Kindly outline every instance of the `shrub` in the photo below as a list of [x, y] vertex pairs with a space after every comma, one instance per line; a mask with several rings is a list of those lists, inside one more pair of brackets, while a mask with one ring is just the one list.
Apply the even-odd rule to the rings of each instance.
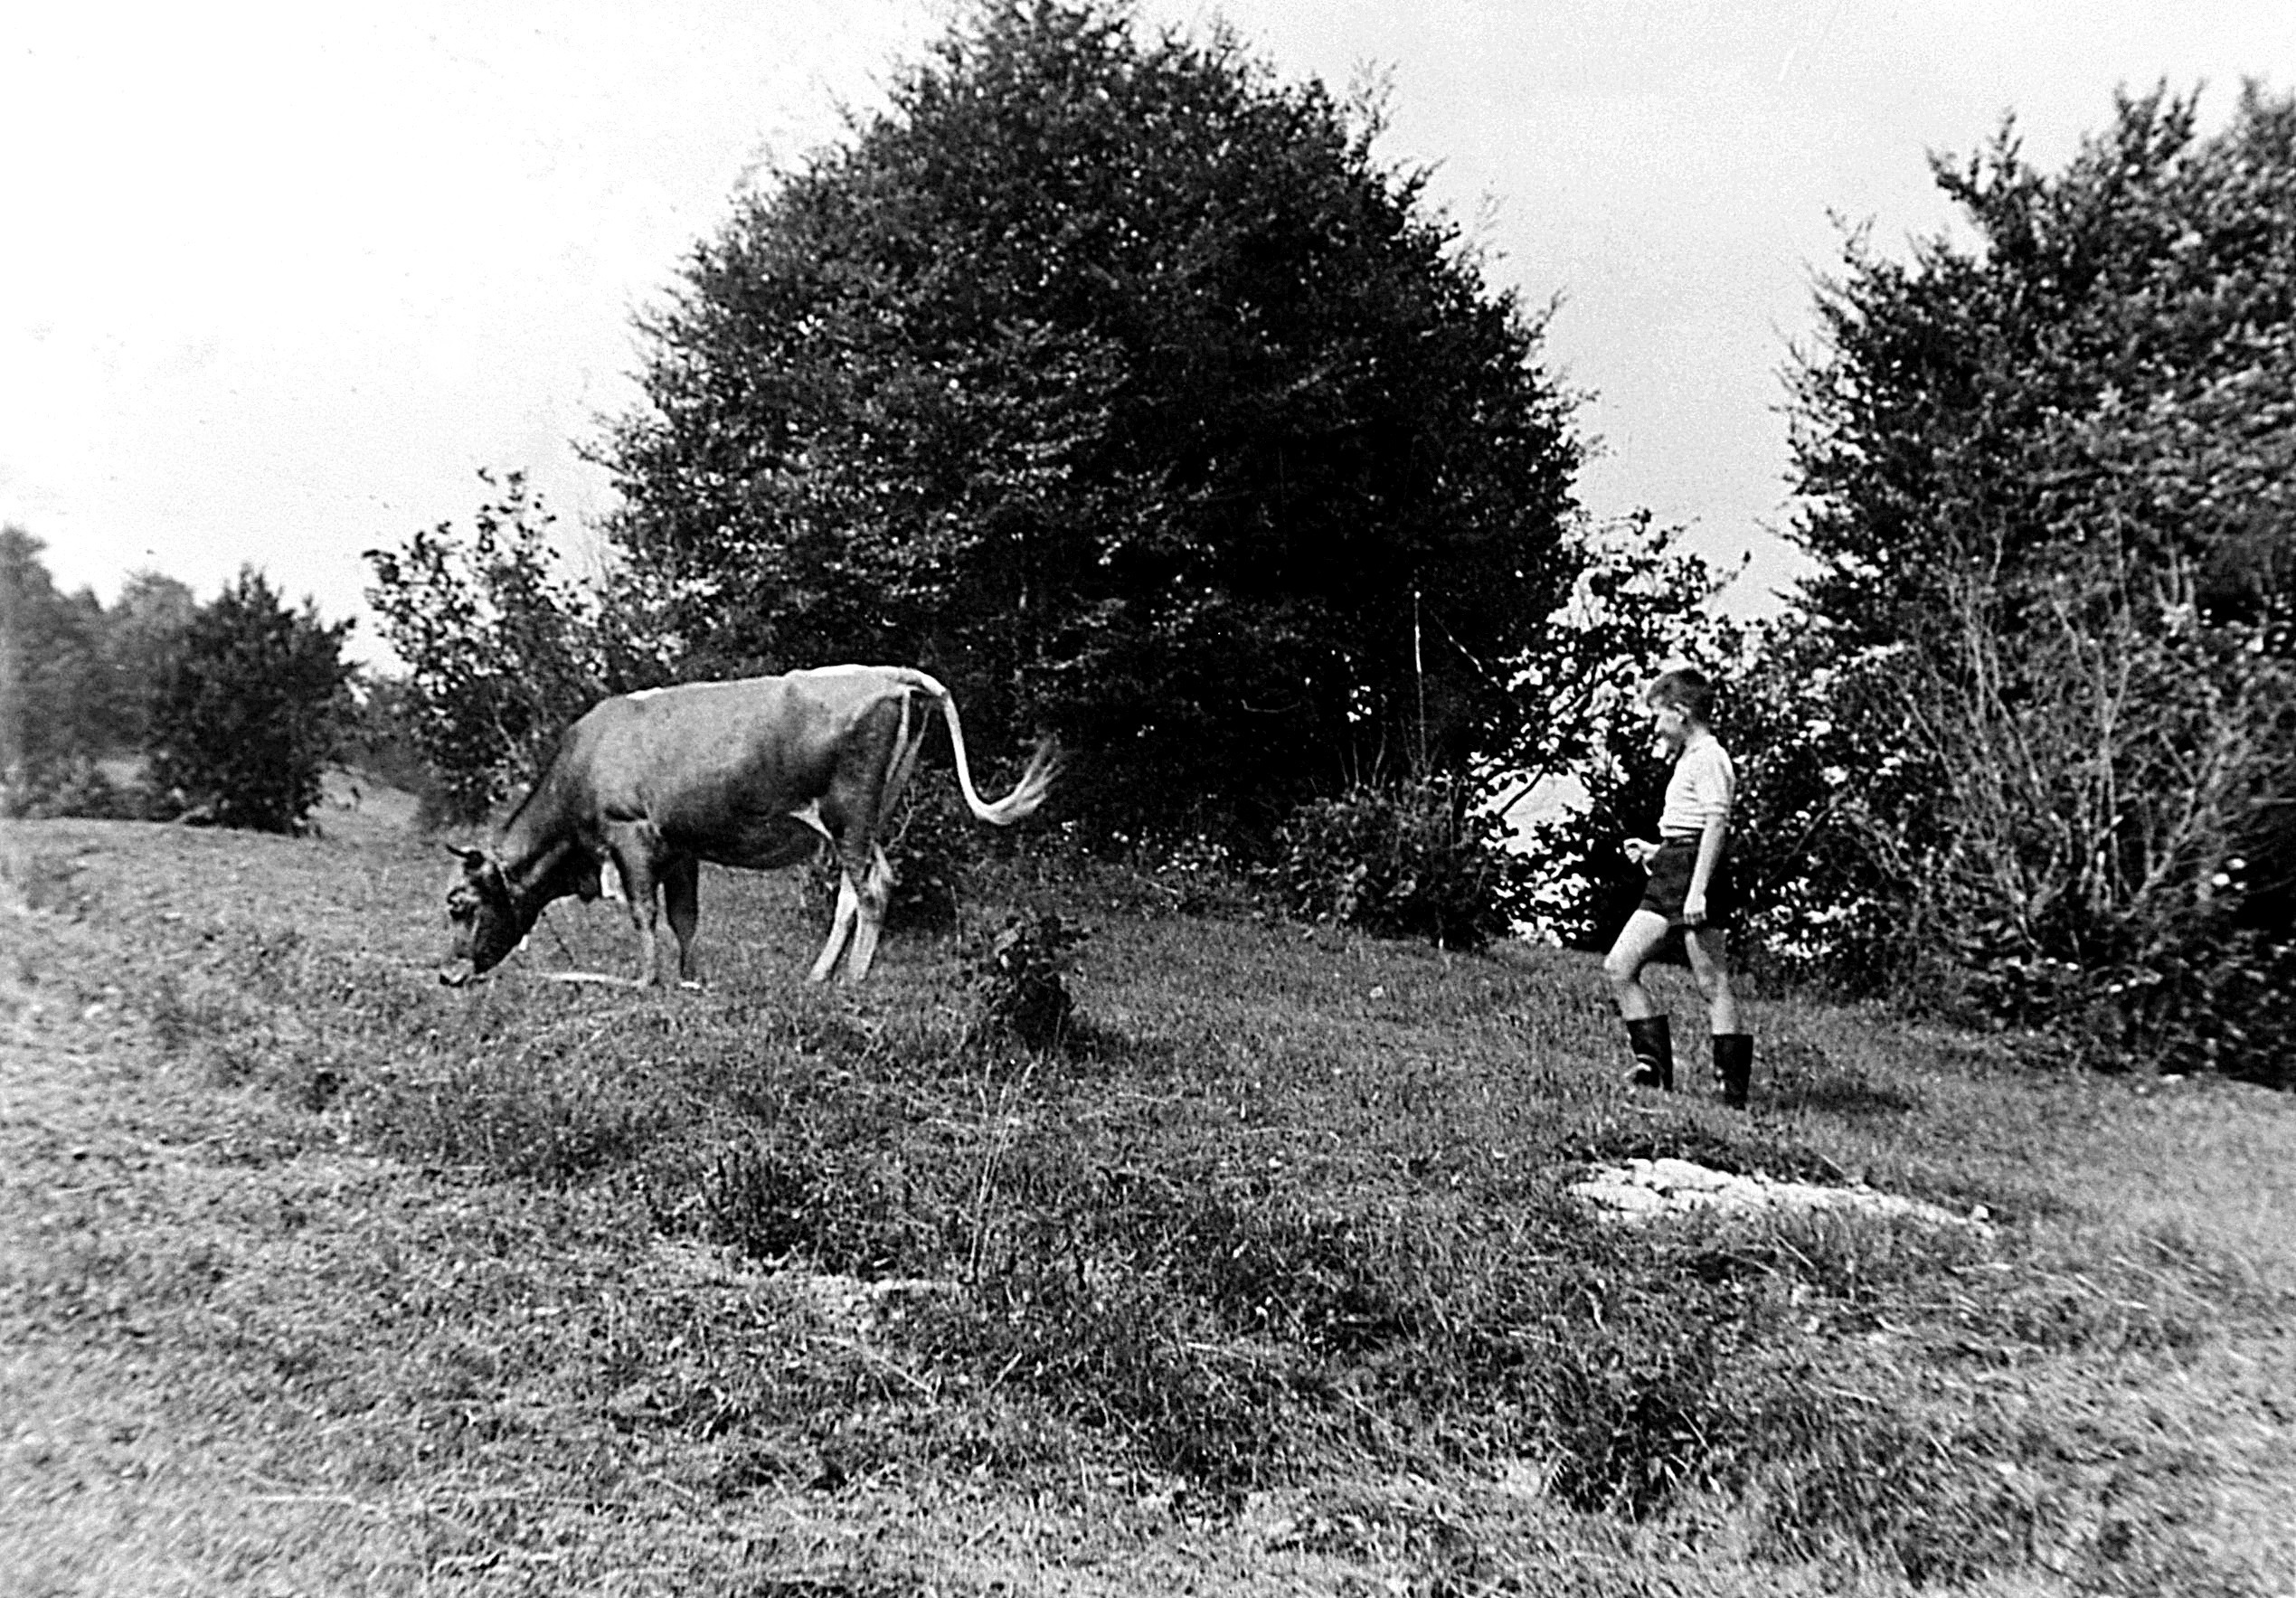
[[1160, 906], [1185, 916], [1242, 916], [1258, 908], [1256, 888], [1250, 872], [1228, 844], [1200, 831], [1142, 852], [1140, 879]]
[[2296, 884], [2296, 592], [2287, 560], [2291, 438], [2281, 398], [2296, 371], [2296, 345], [2256, 343], [2257, 318], [2283, 323], [2296, 217], [2296, 99], [2251, 86], [2219, 132], [2199, 136], [2196, 100], [2166, 90], [2116, 99], [2114, 119], [2054, 173], [2028, 165], [2010, 129], [1971, 158], [1932, 163], [1941, 191], [1961, 211], [1970, 241], [1923, 240], [1910, 268], [1852, 236], [1840, 276], [1819, 288], [1819, 337], [1789, 380], [1800, 544], [1814, 560], [1800, 588], [1805, 634], [1823, 653], [1881, 658], [1883, 669], [1842, 684], [1819, 720], [1846, 732], [1850, 779], [1815, 817], [1819, 955], [1854, 979], [2051, 1035], [2058, 1057], [2285, 1076], [2285, 1048], [2268, 1013], [2253, 1027], [2228, 995], [2285, 981], [2288, 957], [2244, 939], [2287, 926]]
[[1066, 1036], [1075, 1007], [1066, 983], [1077, 967], [1076, 952], [1090, 933], [1051, 910], [1009, 912], [998, 932], [965, 957], [966, 976], [981, 1031], [1011, 1036], [1037, 1050], [1056, 1048]]
[[339, 656], [351, 623], [323, 624], [308, 599], [299, 611], [288, 610], [258, 572], [247, 566], [232, 585], [194, 615], [153, 702], [149, 751], [154, 786], [176, 790], [208, 817], [222, 825], [277, 832], [298, 832], [320, 799], [322, 772], [338, 747], [347, 708], [345, 687], [354, 668]]
[[1341, 796], [1313, 800], [1297, 809], [1280, 833], [1272, 881], [1286, 909], [1293, 913], [1354, 926], [1384, 937], [1423, 937], [1443, 948], [1475, 950], [1509, 932], [1528, 907], [1534, 875], [1532, 862], [1504, 848], [1505, 824], [1499, 818], [1473, 810], [1467, 790], [1452, 781], [1420, 780], [1392, 786], [1358, 784]]
[[73, 757], [0, 790], [0, 816], [35, 819], [65, 817], [120, 820], [162, 819], [166, 808], [162, 799], [139, 777], [116, 782], [99, 764], [84, 757]]
[[375, 580], [366, 594], [385, 638], [411, 668], [393, 690], [388, 718], [394, 734], [411, 742], [437, 776], [436, 788], [425, 796], [425, 818], [472, 823], [543, 770], [562, 729], [604, 695], [657, 685], [669, 678], [668, 661], [648, 618], [643, 575], [628, 572], [618, 577], [612, 604], [564, 572], [549, 534], [554, 517], [517, 472], [499, 481], [479, 472], [494, 498], [478, 508], [468, 538], [445, 522], [395, 548], [364, 552]]

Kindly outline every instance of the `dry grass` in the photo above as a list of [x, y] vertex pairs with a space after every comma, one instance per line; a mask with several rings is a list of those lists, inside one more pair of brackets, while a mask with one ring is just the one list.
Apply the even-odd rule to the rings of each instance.
[[[950, 943], [898, 942], [867, 991], [823, 994], [798, 980], [815, 939], [787, 882], [714, 874], [704, 882], [705, 992], [649, 995], [541, 981], [547, 969], [620, 969], [628, 937], [607, 911], [562, 912], [496, 982], [448, 993], [431, 979], [445, 860], [371, 797], [300, 842], [126, 825], [43, 823], [8, 834], [0, 1191], [0, 1567], [24, 1593], [1214, 1591], [2278, 1593], [2296, 1585], [2296, 1462], [2287, 1338], [2296, 1157], [2284, 1099], [2213, 1083], [2041, 1077], [1980, 1039], [1911, 1032], [1876, 1013], [1764, 1005], [1758, 1114], [1626, 1094], [1599, 982], [1585, 960], [1527, 950], [1477, 960], [1244, 920], [1151, 917], [1120, 877], [1000, 884], [1090, 922], [1077, 1047], [1052, 1057], [983, 1044]], [[1836, 1215], [1608, 1233], [1555, 1195], [1585, 1160], [1658, 1152], [1823, 1181], [1851, 1177], [1996, 1218], [1987, 1238]]]

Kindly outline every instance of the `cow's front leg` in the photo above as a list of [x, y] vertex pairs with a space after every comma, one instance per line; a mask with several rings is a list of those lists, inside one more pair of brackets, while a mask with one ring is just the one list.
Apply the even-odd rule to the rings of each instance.
[[687, 856], [668, 865], [662, 874], [661, 887], [665, 912], [678, 948], [678, 974], [681, 986], [696, 988], [700, 986], [694, 942], [698, 922], [698, 859]]

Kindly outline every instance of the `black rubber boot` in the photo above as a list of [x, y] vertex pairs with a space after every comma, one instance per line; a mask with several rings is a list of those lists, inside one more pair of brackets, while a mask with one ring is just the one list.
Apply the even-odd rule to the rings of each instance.
[[1746, 1108], [1751, 1086], [1753, 1040], [1749, 1034], [1715, 1035], [1713, 1038], [1714, 1071], [1724, 1102], [1731, 1108]]
[[1668, 1017], [1663, 1015], [1626, 1022], [1630, 1045], [1637, 1064], [1626, 1079], [1630, 1085], [1672, 1091], [1675, 1083]]

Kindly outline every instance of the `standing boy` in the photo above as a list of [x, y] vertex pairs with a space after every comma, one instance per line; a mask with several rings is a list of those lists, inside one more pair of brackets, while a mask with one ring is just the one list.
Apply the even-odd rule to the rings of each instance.
[[1661, 812], [1658, 842], [1630, 837], [1625, 852], [1649, 872], [1645, 894], [1605, 959], [1604, 969], [1638, 1063], [1628, 1080], [1635, 1085], [1672, 1090], [1673, 1066], [1669, 1023], [1639, 981], [1641, 969], [1672, 931], [1680, 929], [1692, 973], [1708, 1006], [1715, 1073], [1727, 1104], [1744, 1107], [1751, 1083], [1752, 1037], [1740, 1029], [1727, 965], [1727, 924], [1735, 904], [1726, 862], [1728, 827], [1735, 786], [1734, 763], [1708, 725], [1715, 694], [1708, 679], [1694, 667], [1664, 672], [1643, 695], [1659, 737], [1677, 759]]

